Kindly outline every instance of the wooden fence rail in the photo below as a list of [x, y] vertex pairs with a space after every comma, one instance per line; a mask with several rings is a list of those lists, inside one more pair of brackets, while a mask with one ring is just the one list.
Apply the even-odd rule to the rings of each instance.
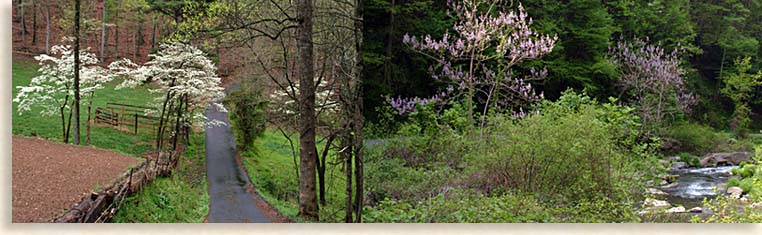
[[156, 116], [146, 115], [146, 111], [158, 111], [155, 109], [150, 107], [133, 105], [116, 103], [107, 103], [105, 108], [97, 107], [95, 110], [95, 123], [107, 125], [120, 130], [130, 131], [136, 135], [140, 129], [144, 129], [157, 132], [161, 118]]

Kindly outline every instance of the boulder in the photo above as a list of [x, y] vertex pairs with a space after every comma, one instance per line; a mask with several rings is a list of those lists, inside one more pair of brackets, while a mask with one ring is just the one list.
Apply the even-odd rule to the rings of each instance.
[[714, 167], [722, 165], [737, 165], [750, 159], [750, 152], [734, 152], [732, 153], [712, 153], [703, 158], [700, 162], [703, 167]]
[[643, 202], [643, 206], [649, 208], [666, 208], [671, 207], [671, 204], [668, 202], [663, 200], [659, 200], [650, 198], [648, 198]]
[[675, 182], [671, 183], [667, 185], [661, 186], [662, 189], [668, 189], [673, 188], [678, 186], [679, 184], [678, 182]]
[[740, 198], [743, 193], [743, 189], [739, 187], [729, 187], [726, 192], [728, 194], [735, 198]]
[[699, 207], [696, 207], [692, 208], [688, 211], [691, 213], [701, 213], [703, 212], [703, 208]]
[[666, 137], [661, 139], [662, 144], [661, 147], [661, 151], [664, 152], [672, 152], [670, 153], [682, 152], [683, 148], [681, 143], [678, 140], [671, 138]]
[[652, 188], [648, 188], [646, 191], [647, 194], [656, 195], [666, 195], [668, 194], [658, 189]]
[[670, 213], [668, 214], [675, 213], [685, 213], [686, 211], [686, 210], [683, 206], [679, 206], [677, 207], [673, 207], [665, 211], [665, 213]]
[[672, 169], [675, 170], [687, 168], [690, 166], [687, 163], [683, 162], [673, 162], [672, 165]]

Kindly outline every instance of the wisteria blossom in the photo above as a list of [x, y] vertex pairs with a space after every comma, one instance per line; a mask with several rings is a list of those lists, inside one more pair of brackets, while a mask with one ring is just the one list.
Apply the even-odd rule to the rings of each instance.
[[[542, 93], [538, 94], [530, 82], [544, 79], [547, 72], [543, 70], [531, 70], [528, 76], [515, 76], [512, 70], [513, 66], [527, 60], [536, 59], [551, 52], [557, 40], [557, 36], [544, 35], [531, 29], [532, 20], [524, 11], [523, 6], [519, 3], [516, 10], [504, 11], [511, 6], [505, 0], [466, 0], [462, 1], [447, 1], [452, 13], [457, 20], [450, 33], [445, 33], [440, 40], [427, 35], [420, 38], [407, 35], [403, 36], [403, 42], [412, 48], [436, 59], [438, 63], [437, 69], [432, 69], [433, 78], [451, 83], [461, 94], [465, 94], [469, 108], [469, 123], [473, 124], [474, 97], [485, 97], [483, 114], [491, 108], [512, 110], [543, 98]], [[407, 99], [398, 98], [393, 105], [400, 111], [406, 111], [415, 106], [407, 103], [427, 101], [432, 99]]]
[[609, 48], [609, 60], [620, 69], [621, 74], [619, 85], [624, 92], [631, 97], [632, 101], [639, 109], [643, 123], [647, 125], [661, 123], [664, 117], [679, 112], [689, 112], [691, 107], [696, 103], [696, 96], [687, 92], [683, 78], [684, 72], [680, 67], [679, 48], [668, 53], [659, 46], [649, 44], [647, 39], [643, 40], [636, 39], [631, 42], [620, 40], [616, 45]]
[[183, 114], [207, 126], [217, 126], [225, 124], [218, 120], [209, 120], [202, 114], [209, 104], [221, 111], [226, 112], [225, 107], [220, 103], [224, 97], [224, 88], [220, 86], [221, 78], [216, 75], [216, 67], [211, 60], [207, 58], [204, 52], [194, 46], [178, 43], [172, 44], [162, 44], [159, 51], [155, 54], [150, 55], [150, 61], [140, 66], [126, 59], [116, 61], [109, 65], [109, 70], [118, 75], [125, 76], [125, 80], [116, 88], [134, 87], [141, 84], [150, 79], [157, 82], [160, 88], [151, 91], [166, 94], [157, 98], [155, 106], [167, 101], [179, 104], [183, 103], [188, 106], [188, 112]]
[[[66, 111], [71, 112], [74, 93], [73, 85], [74, 79], [74, 54], [70, 45], [56, 45], [51, 48], [51, 55], [44, 54], [33, 57], [38, 61], [40, 66], [39, 70], [40, 74], [32, 79], [30, 84], [26, 86], [19, 86], [19, 91], [13, 102], [18, 103], [17, 111], [21, 115], [32, 110], [33, 107], [41, 107], [40, 114], [47, 116], [60, 115], [62, 122], [62, 133], [66, 140]], [[80, 51], [80, 95], [83, 101], [91, 99], [96, 90], [103, 88], [103, 84], [111, 81], [114, 77], [105, 71], [102, 67], [98, 66], [99, 62], [95, 54], [91, 53], [88, 48]], [[65, 42], [70, 42], [70, 39], [64, 39]]]

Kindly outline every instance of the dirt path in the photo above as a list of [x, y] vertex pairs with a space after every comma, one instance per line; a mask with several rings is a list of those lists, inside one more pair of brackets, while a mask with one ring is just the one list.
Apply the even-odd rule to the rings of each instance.
[[[247, 176], [236, 161], [237, 152], [233, 133], [229, 125], [229, 118], [227, 113], [220, 112], [211, 106], [206, 113], [206, 118], [219, 120], [225, 122], [228, 126], [210, 127], [205, 130], [206, 143], [206, 158], [207, 176], [209, 184], [210, 206], [207, 221], [212, 223], [229, 222], [263, 223], [278, 222], [272, 215], [272, 209], [264, 205], [263, 200], [251, 192], [251, 184]], [[234, 83], [233, 88], [237, 87]]]
[[83, 195], [100, 186], [108, 183], [126, 170], [129, 166], [138, 164], [139, 160], [133, 157], [101, 149], [63, 144], [40, 139], [14, 136], [12, 140], [12, 222], [16, 223], [25, 222], [49, 222], [55, 217], [63, 213], [75, 203], [79, 202]]

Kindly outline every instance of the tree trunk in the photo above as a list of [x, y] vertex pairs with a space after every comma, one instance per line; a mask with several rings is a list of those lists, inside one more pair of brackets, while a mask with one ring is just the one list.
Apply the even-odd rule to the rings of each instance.
[[74, 21], [75, 19], [74, 30], [75, 41], [74, 46], [74, 104], [73, 108], [74, 116], [74, 144], [79, 145], [80, 143], [80, 90], [80, 73], [80, 63], [79, 59], [80, 49], [80, 6], [81, 0], [75, 0], [75, 14]]
[[151, 39], [151, 49], [152, 51], [155, 49], [156, 43], [156, 37], [157, 19], [157, 15], [155, 14], [152, 19]]
[[390, 7], [389, 28], [388, 32], [386, 50], [386, 59], [384, 65], [384, 77], [385, 79], [384, 84], [388, 85], [391, 80], [392, 75], [391, 72], [391, 64], [393, 60], [392, 58], [393, 52], [393, 45], [392, 41], [394, 40], [394, 27], [395, 15], [392, 9], [390, 8], [394, 8], [396, 1], [392, 0]]
[[60, 107], [61, 120], [62, 124], [62, 140], [64, 143], [68, 143], [67, 132], [66, 117], [65, 112], [65, 108], [68, 104], [68, 100], [69, 96], [67, 94], [63, 103], [64, 105]]
[[88, 115], [86, 125], [86, 145], [90, 145], [91, 141], [91, 126], [92, 106], [94, 94], [94, 92], [92, 92], [91, 91], [89, 99], [90, 98], [88, 105], [87, 110]]
[[46, 18], [46, 29], [45, 48], [46, 54], [50, 54], [50, 40], [51, 32], [50, 25], [51, 27], [50, 16], [50, 5], [49, 0], [46, 0], [45, 4]]
[[22, 45], [26, 46], [26, 30], [27, 32], [25, 21], [25, 4], [23, 0], [21, 0], [19, 6], [20, 4], [20, 15], [21, 23], [22, 31], [21, 29], [22, 37]]
[[[316, 163], [317, 165], [319, 188], [319, 201], [322, 206], [326, 205], [326, 195], [325, 176], [326, 162], [329, 151], [333, 142], [336, 136], [332, 134], [328, 137], [326, 141], [325, 146], [322, 152], [321, 157], [318, 158]], [[317, 148], [315, 151], [317, 152]]]
[[355, 13], [355, 27], [354, 31], [356, 55], [356, 64], [353, 68], [357, 71], [354, 73], [355, 85], [354, 94], [355, 98], [354, 103], [354, 115], [353, 122], [355, 138], [354, 140], [355, 170], [356, 183], [355, 202], [356, 222], [361, 224], [362, 220], [363, 196], [364, 196], [363, 183], [363, 133], [362, 135], [364, 121], [363, 112], [363, 93], [362, 84], [363, 64], [362, 50], [363, 10], [363, 0], [356, 0]]
[[[346, 192], [345, 219], [345, 223], [352, 223], [354, 214], [353, 197], [353, 193], [352, 178], [353, 174], [352, 169], [352, 145], [351, 136], [350, 125], [344, 125], [341, 136], [341, 140], [342, 146], [340, 153], [343, 158], [345, 162], [346, 188]], [[345, 118], [345, 121], [349, 122], [352, 120], [349, 118]]]
[[105, 48], [107, 40], [107, 27], [106, 23], [107, 15], [107, 4], [108, 0], [104, 0], [103, 2], [102, 11], [102, 22], [101, 37], [100, 54], [100, 58], [102, 62], [105, 62]]
[[120, 54], [118, 48], [120, 36], [119, 38], [119, 13], [121, 9], [122, 3], [122, 1], [116, 1], [117, 5], [115, 13], [114, 18], [115, 38], [114, 52], [117, 57], [117, 59]]
[[[159, 125], [157, 131], [157, 149], [160, 150], [161, 148], [163, 131], [164, 121], [164, 117], [167, 109], [167, 105], [171, 97], [171, 92], [169, 91], [168, 90], [163, 103], [162, 110], [160, 114], [160, 120]], [[176, 78], [173, 78], [172, 83], [171, 81], [170, 87], [173, 87], [176, 81]]]
[[297, 62], [299, 71], [297, 75], [300, 81], [299, 93], [300, 97], [300, 116], [300, 173], [299, 216], [310, 221], [319, 221], [317, 197], [316, 196], [316, 174], [315, 170], [316, 154], [315, 142], [316, 130], [315, 103], [315, 92], [313, 58], [313, 44], [312, 35], [313, 29], [312, 0], [297, 0], [297, 36], [298, 60]]
[[36, 2], [33, 0], [32, 0], [33, 16], [33, 28], [32, 32], [33, 34], [32, 44], [35, 45], [36, 45], [37, 32], [37, 11]]

